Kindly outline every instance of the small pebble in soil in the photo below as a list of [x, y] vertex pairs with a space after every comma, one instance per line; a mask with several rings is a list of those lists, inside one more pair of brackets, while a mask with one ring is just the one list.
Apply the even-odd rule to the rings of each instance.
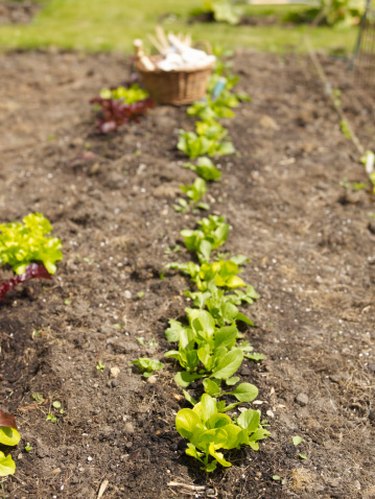
[[99, 440], [102, 441], [109, 439], [113, 434], [113, 430], [111, 426], [107, 425], [103, 425], [101, 428], [101, 430], [99, 436]]
[[120, 372], [120, 368], [116, 366], [115, 366], [111, 368], [110, 369], [110, 376], [115, 379], [119, 376]]
[[135, 429], [133, 423], [129, 422], [126, 422], [124, 426], [124, 431], [128, 434], [133, 434], [135, 433]]
[[305, 406], [308, 404], [309, 400], [308, 395], [304, 393], [300, 393], [295, 397], [295, 401], [301, 406]]
[[157, 377], [153, 375], [151, 376], [147, 379], [147, 382], [150, 384], [156, 384], [157, 380]]
[[111, 379], [113, 380], [108, 381], [107, 386], [109, 388], [114, 388], [118, 386], [119, 385], [119, 381], [116, 379]]
[[130, 299], [132, 298], [132, 294], [131, 291], [127, 290], [125, 290], [124, 295], [124, 296], [126, 299]]

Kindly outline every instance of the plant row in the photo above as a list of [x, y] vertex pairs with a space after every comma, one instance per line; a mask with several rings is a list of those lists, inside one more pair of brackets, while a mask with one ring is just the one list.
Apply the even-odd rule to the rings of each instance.
[[[241, 267], [248, 261], [245, 256], [231, 256], [219, 252], [226, 242], [231, 228], [223, 216], [212, 214], [197, 221], [196, 229], [185, 229], [181, 231], [183, 244], [192, 257], [190, 261], [181, 263], [175, 262], [168, 265], [168, 269], [180, 271], [190, 279], [190, 287], [184, 293], [190, 304], [181, 320], [170, 319], [166, 335], [167, 341], [173, 345], [172, 349], [165, 353], [165, 358], [173, 360], [178, 369], [174, 379], [182, 389], [188, 406], [177, 413], [175, 422], [178, 433], [188, 441], [186, 454], [196, 459], [207, 473], [214, 471], [218, 464], [228, 468], [231, 464], [224, 452], [246, 445], [255, 450], [259, 449], [259, 442], [270, 434], [262, 425], [260, 410], [238, 406], [254, 401], [258, 395], [258, 387], [248, 382], [242, 382], [238, 373], [245, 360], [262, 360], [262, 355], [256, 354], [240, 329], [242, 324], [253, 326], [252, 320], [239, 309], [240, 305], [253, 303], [258, 297], [253, 287], [240, 278]], [[211, 80], [206, 98], [189, 107], [186, 113], [196, 119], [194, 131], [180, 130], [177, 148], [191, 160], [184, 166], [198, 174], [196, 179], [192, 184], [180, 186], [185, 197], [178, 199], [174, 209], [181, 212], [209, 209], [203, 198], [207, 191], [209, 182], [220, 180], [222, 173], [212, 160], [236, 152], [221, 119], [234, 117], [234, 109], [243, 101], [249, 99], [244, 95], [236, 94], [233, 89], [239, 78], [230, 74], [227, 66], [220, 61]], [[133, 362], [148, 375], [163, 366], [159, 361], [143, 358]]]

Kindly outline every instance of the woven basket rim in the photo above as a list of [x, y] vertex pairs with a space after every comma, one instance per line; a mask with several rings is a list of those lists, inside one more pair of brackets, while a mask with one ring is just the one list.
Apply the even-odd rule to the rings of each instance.
[[[142, 73], [151, 74], [188, 74], [202, 72], [213, 68], [215, 63], [213, 62], [201, 67], [192, 69], [175, 69], [168, 71], [157, 68], [153, 70], [148, 70], [139, 64], [138, 58], [135, 62], [138, 71]], [[150, 56], [151, 61], [156, 61], [161, 60], [161, 56]]]

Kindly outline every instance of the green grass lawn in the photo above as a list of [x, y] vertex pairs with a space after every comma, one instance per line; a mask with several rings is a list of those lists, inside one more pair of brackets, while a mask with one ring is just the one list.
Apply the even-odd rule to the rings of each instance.
[[[279, 25], [271, 26], [231, 26], [224, 24], [187, 24], [188, 15], [191, 10], [202, 5], [200, 0], [115, 0], [42, 0], [43, 7], [30, 25], [22, 26], [0, 26], [0, 49], [56, 47], [66, 49], [79, 49], [91, 51], [130, 51], [133, 39], [137, 37], [145, 38], [147, 33], [153, 33], [156, 22], [162, 23], [167, 30], [191, 32], [196, 40], [207, 40], [212, 43], [231, 48], [241, 47], [276, 52], [282, 52], [294, 49], [304, 49], [300, 39], [308, 31], [316, 48], [328, 51], [351, 51], [354, 46], [357, 28], [338, 29], [323, 27], [313, 28], [306, 26], [284, 27]], [[251, 12], [259, 15], [270, 13], [270, 9], [252, 7]], [[279, 17], [283, 15], [282, 8], [272, 8]]]

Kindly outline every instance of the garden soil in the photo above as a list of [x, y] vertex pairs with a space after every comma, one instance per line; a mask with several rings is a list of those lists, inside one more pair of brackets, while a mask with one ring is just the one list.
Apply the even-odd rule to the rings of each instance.
[[21, 1], [12, 1], [0, 0], [0, 25], [9, 24], [28, 24], [36, 13], [37, 13], [40, 7], [35, 3], [31, 0]]
[[[5, 221], [20, 219], [29, 212], [40, 211], [52, 220], [56, 234], [63, 240], [64, 257], [52, 282], [33, 282], [9, 295], [0, 308], [1, 407], [15, 414], [24, 440], [11, 452], [17, 463], [17, 474], [0, 481], [1, 498], [122, 498], [129, 499], [184, 498], [375, 498], [374, 441], [375, 206], [369, 190], [352, 191], [348, 183], [367, 180], [356, 149], [341, 133], [338, 120], [307, 57], [244, 53], [234, 56], [234, 69], [241, 77], [239, 88], [250, 93], [253, 101], [240, 107], [234, 120], [226, 122], [238, 153], [220, 161], [224, 179], [210, 188], [208, 198], [212, 212], [225, 215], [233, 228], [226, 249], [232, 254], [244, 254], [251, 258], [242, 275], [262, 295], [258, 302], [246, 309], [258, 326], [243, 330], [255, 349], [268, 357], [259, 364], [248, 362], [241, 368], [241, 378], [259, 386], [258, 404], [273, 436], [262, 443], [259, 453], [246, 448], [229, 455], [234, 466], [206, 476], [184, 452], [185, 444], [174, 429], [174, 415], [185, 403], [173, 379], [175, 366], [168, 362], [167, 367], [148, 382], [129, 364], [142, 355], [161, 359], [168, 346], [163, 335], [170, 318], [181, 318], [188, 303], [182, 292], [189, 285], [183, 277], [164, 270], [167, 263], [189, 259], [180, 242], [179, 230], [194, 227], [199, 214], [177, 214], [173, 207], [181, 184], [194, 180], [176, 149], [178, 129], [193, 127], [183, 108], [157, 107], [142, 121], [123, 128], [118, 134], [103, 137], [95, 133], [95, 119], [88, 102], [102, 88], [129, 79], [132, 66], [122, 56], [39, 52], [0, 55], [0, 164], [0, 220]], [[331, 81], [343, 90], [343, 107], [365, 147], [375, 149], [375, 120], [373, 100], [353, 84], [343, 61], [321, 58]], [[303, 442], [296, 448], [291, 437], [302, 436]], [[57, 416], [57, 423], [45, 420], [50, 412]], [[51, 405], [59, 400], [64, 414]]]

